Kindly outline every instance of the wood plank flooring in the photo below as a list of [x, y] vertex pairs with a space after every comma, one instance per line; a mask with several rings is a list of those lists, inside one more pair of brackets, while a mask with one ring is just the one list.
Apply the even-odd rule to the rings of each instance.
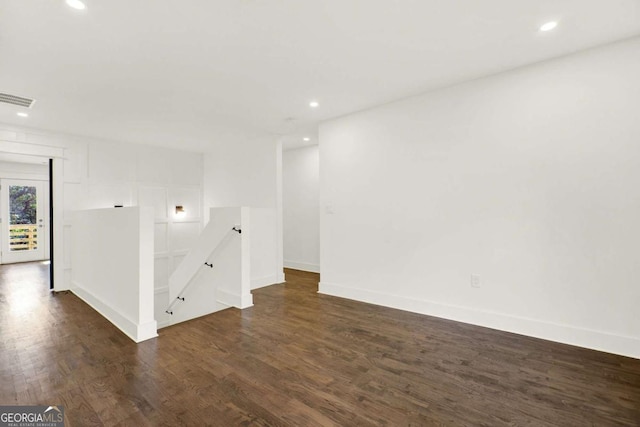
[[158, 426], [235, 426], [258, 425], [281, 426], [450, 426], [640, 426], [640, 361], [633, 359], [317, 294], [318, 275], [287, 270], [287, 283], [254, 291], [254, 307], [243, 311], [231, 309], [161, 330], [158, 338], [137, 345], [71, 293], [50, 294], [46, 284], [47, 265], [22, 264], [0, 267], [0, 404], [64, 404], [68, 426], [117, 425]]

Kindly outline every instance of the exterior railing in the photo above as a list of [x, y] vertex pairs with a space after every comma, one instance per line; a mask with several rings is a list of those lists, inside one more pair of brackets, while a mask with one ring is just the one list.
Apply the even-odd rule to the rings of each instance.
[[16, 224], [9, 226], [9, 241], [10, 245], [9, 247], [11, 251], [17, 251], [37, 249], [37, 236], [38, 224]]

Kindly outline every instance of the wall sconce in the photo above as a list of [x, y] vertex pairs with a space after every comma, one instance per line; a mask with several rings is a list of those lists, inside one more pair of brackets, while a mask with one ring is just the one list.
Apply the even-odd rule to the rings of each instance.
[[184, 217], [186, 214], [186, 212], [183, 206], [181, 205], [176, 205], [175, 207], [175, 211], [176, 217]]

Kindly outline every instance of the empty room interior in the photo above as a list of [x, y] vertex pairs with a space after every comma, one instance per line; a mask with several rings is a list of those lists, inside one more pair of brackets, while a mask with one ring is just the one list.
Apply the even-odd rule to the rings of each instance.
[[368, 426], [640, 426], [640, 3], [636, 0], [451, 0], [317, 0], [138, 0], [0, 0], [0, 424], [30, 407], [57, 408], [67, 426], [163, 425]]

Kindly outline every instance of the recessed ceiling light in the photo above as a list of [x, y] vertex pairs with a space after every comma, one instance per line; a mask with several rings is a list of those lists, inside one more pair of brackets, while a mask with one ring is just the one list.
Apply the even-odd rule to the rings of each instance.
[[24, 112], [19, 112], [16, 114], [20, 117], [26, 117], [24, 118], [28, 117], [28, 114]]
[[67, 5], [75, 9], [79, 10], [83, 10], [87, 7], [86, 6], [82, 1], [78, 0], [66, 0]]
[[542, 32], [546, 32], [550, 31], [554, 29], [558, 26], [558, 22], [556, 21], [551, 21], [542, 25], [539, 30]]
[[304, 136], [303, 141], [308, 142], [310, 141], [310, 138], [309, 137], [305, 137]]
[[309, 104], [310, 107], [313, 108], [317, 108], [319, 106], [319, 102], [315, 101], [311, 101]]

